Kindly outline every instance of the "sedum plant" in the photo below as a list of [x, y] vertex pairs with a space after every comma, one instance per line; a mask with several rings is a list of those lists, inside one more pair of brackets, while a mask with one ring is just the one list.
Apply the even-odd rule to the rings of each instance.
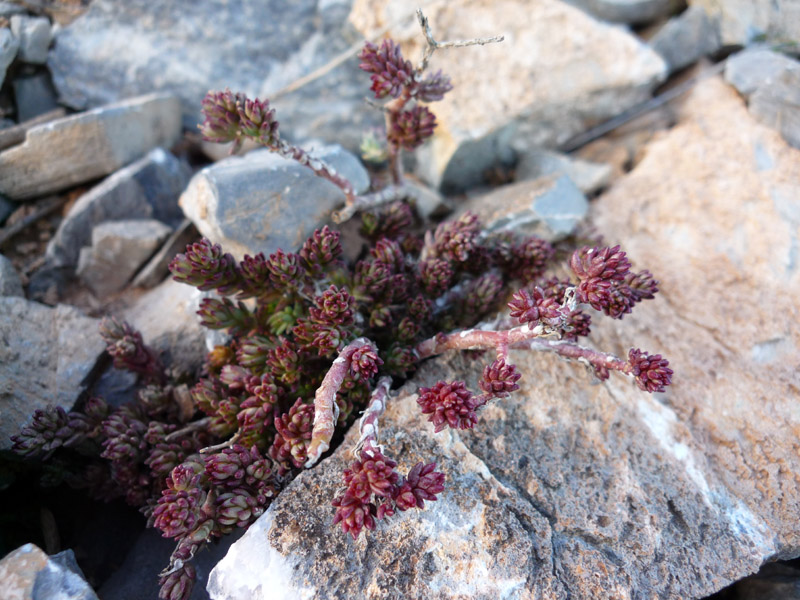
[[[601, 381], [617, 370], [646, 392], [662, 392], [673, 374], [666, 359], [633, 347], [624, 359], [582, 345], [597, 314], [620, 320], [641, 301], [654, 298], [658, 285], [649, 271], [635, 271], [621, 247], [580, 247], [559, 265], [553, 245], [535, 236], [485, 233], [476, 215], [468, 213], [422, 234], [402, 181], [400, 152], [416, 147], [432, 134], [436, 120], [425, 104], [439, 99], [452, 88], [449, 79], [440, 73], [423, 76], [429, 54], [437, 47], [487, 42], [437, 43], [420, 17], [429, 45], [420, 67], [414, 69], [391, 39], [378, 46], [367, 43], [359, 56], [376, 100], [385, 100], [386, 138], [393, 183], [365, 197], [355, 197], [352, 185], [322, 161], [280, 139], [277, 117], [267, 102], [226, 91], [209, 93], [203, 104], [205, 119], [201, 129], [208, 140], [226, 142], [254, 139], [276, 152], [301, 162], [345, 191], [347, 203], [338, 218], [348, 218], [360, 210], [366, 247], [354, 264], [343, 260], [340, 233], [326, 226], [316, 231], [300, 248], [236, 259], [206, 238], [189, 246], [169, 265], [174, 279], [209, 293], [198, 310], [203, 326], [228, 332], [228, 341], [209, 351], [199, 380], [190, 387], [169, 379], [157, 356], [129, 325], [108, 318], [101, 330], [115, 365], [138, 373], [144, 385], [134, 402], [115, 408], [96, 397], [68, 414], [60, 407], [38, 412], [14, 440], [15, 452], [39, 460], [59, 456], [66, 480], [102, 499], [121, 497], [144, 512], [149, 523], [177, 542], [169, 566], [161, 575], [161, 599], [188, 599], [196, 574], [190, 560], [207, 542], [253, 522], [296, 474], [315, 465], [360, 413], [354, 462], [343, 472], [344, 491], [331, 499], [331, 523], [354, 538], [401, 511], [424, 508], [444, 491], [446, 475], [432, 462], [401, 466], [379, 446], [379, 423], [394, 386], [407, 378], [421, 361], [450, 350], [488, 350], [478, 390], [470, 390], [463, 381], [442, 381], [420, 391], [417, 403], [435, 430], [476, 428], [481, 408], [518, 390], [520, 374], [509, 358], [509, 349], [549, 352], [586, 364]], [[507, 316], [477, 325], [506, 305]], [[570, 278], [558, 278], [547, 273], [565, 265]]]

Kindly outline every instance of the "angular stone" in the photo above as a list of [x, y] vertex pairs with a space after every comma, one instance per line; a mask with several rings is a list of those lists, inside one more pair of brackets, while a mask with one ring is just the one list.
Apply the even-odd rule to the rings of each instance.
[[[326, 63], [359, 39], [346, 22], [350, 3], [319, 0], [272, 0], [254, 3], [247, 0], [213, 1], [193, 4], [191, 12], [171, 0], [95, 0], [84, 15], [59, 32], [48, 62], [63, 103], [78, 108], [95, 106], [152, 90], [168, 91], [182, 98], [184, 125], [193, 129], [200, 118], [200, 102], [209, 89], [230, 89], [265, 98]], [[356, 137], [359, 127], [352, 118], [367, 114], [374, 123], [381, 117], [375, 110], [364, 109], [363, 96], [370, 83], [362, 72], [359, 76], [356, 61], [351, 61], [277, 103], [281, 127], [293, 140], [324, 136], [331, 141], [344, 135]], [[233, 40], [247, 40], [247, 43], [229, 43]]]
[[10, 18], [11, 31], [20, 41], [18, 57], [21, 61], [32, 64], [42, 64], [46, 63], [49, 46], [52, 39], [50, 21], [45, 17], [29, 17], [21, 15], [15, 15]]
[[17, 108], [17, 119], [21, 123], [53, 111], [59, 108], [56, 98], [56, 94], [48, 73], [43, 72], [29, 77], [18, 77], [12, 82]]
[[195, 228], [189, 220], [184, 220], [178, 228], [173, 232], [154, 256], [148, 262], [136, 276], [132, 282], [132, 286], [149, 288], [157, 285], [165, 279], [169, 273], [168, 265], [177, 254], [184, 252], [186, 246], [198, 240], [199, 235]]
[[[179, 202], [185, 214], [203, 235], [240, 259], [246, 254], [254, 255], [263, 251], [267, 256], [280, 248], [289, 251], [297, 249], [315, 229], [328, 222], [332, 211], [344, 203], [344, 195], [338, 187], [314, 174], [311, 170], [293, 161], [282, 158], [266, 150], [259, 150], [242, 157], [232, 157], [208, 167], [193, 177]], [[337, 172], [351, 181], [357, 193], [363, 193], [369, 186], [368, 174], [357, 158], [337, 145], [315, 147], [313, 154], [333, 166]]]
[[35, 545], [29, 543], [15, 550], [0, 560], [0, 581], [3, 581], [3, 597], [8, 600], [97, 600], [97, 596], [85, 580], [72, 551], [68, 550], [50, 557]]
[[25, 200], [56, 191], [106, 175], [132, 162], [158, 146], [169, 147], [177, 141], [181, 132], [180, 107], [177, 98], [172, 96], [151, 94], [53, 121], [31, 128], [28, 132], [24, 143], [0, 153], [0, 192], [14, 200]]
[[19, 47], [19, 41], [11, 32], [8, 28], [0, 28], [0, 86], [4, 81], [7, 68], [13, 61], [17, 54]]
[[0, 254], [0, 296], [13, 296], [24, 297], [25, 296], [21, 280], [10, 260]]
[[555, 174], [542, 177], [532, 181], [525, 181], [500, 187], [488, 193], [471, 199], [461, 206], [463, 210], [470, 210], [478, 215], [487, 231], [494, 232], [510, 230], [535, 234], [550, 240], [557, 240], [573, 232], [580, 221], [587, 215], [588, 203], [585, 196], [566, 175]]
[[49, 245], [46, 254], [49, 264], [59, 266], [76, 265], [81, 248], [90, 244], [92, 228], [105, 221], [154, 218], [175, 227], [183, 217], [176, 200], [189, 179], [190, 170], [170, 152], [157, 148], [140, 160], [117, 172], [79, 198], [60, 225]]
[[800, 70], [800, 63], [784, 54], [764, 48], [754, 48], [741, 51], [729, 57], [726, 62], [725, 69], [725, 80], [732, 85], [743, 95], [748, 97], [760, 87], [777, 78], [785, 71]]
[[689, 0], [689, 4], [701, 6], [718, 24], [723, 45], [745, 46], [763, 37], [780, 42], [791, 40], [800, 41], [800, 4], [793, 0], [704, 0]]
[[108, 221], [95, 226], [92, 232], [92, 246], [82, 248], [76, 273], [89, 288], [100, 298], [123, 289], [145, 262], [151, 257], [158, 247], [171, 233], [171, 228], [156, 219], [138, 220]]
[[474, 390], [485, 361], [452, 354], [424, 363], [413, 380], [390, 401], [381, 423], [381, 443], [403, 472], [419, 461], [435, 461], [446, 474], [445, 491], [423, 511], [400, 512], [354, 542], [332, 525], [331, 499], [338, 491], [357, 436], [352, 429], [334, 454], [294, 480], [212, 573], [208, 588], [214, 600], [284, 596], [328, 599], [345, 597], [484, 598], [702, 598], [757, 570], [764, 562], [800, 554], [800, 525], [795, 515], [800, 496], [800, 461], [796, 447], [800, 289], [798, 264], [800, 155], [773, 132], [753, 121], [739, 96], [718, 78], [700, 83], [685, 101], [676, 127], [653, 141], [641, 163], [592, 205], [593, 223], [609, 243], [621, 242], [637, 268], [649, 268], [659, 280], [661, 292], [620, 321], [593, 315], [592, 346], [623, 356], [631, 346], [665, 354], [676, 374], [665, 394], [647, 395], [618, 373], [596, 386], [584, 366], [520, 350], [508, 355], [521, 371], [520, 390], [485, 407], [474, 430], [433, 432], [433, 427], [419, 411], [411, 386], [462, 379]]
[[718, 30], [706, 13], [700, 6], [691, 6], [680, 15], [669, 20], [650, 40], [650, 45], [666, 62], [670, 73], [677, 71], [695, 62], [701, 57], [711, 55], [720, 49], [721, 43]]
[[516, 182], [531, 180], [547, 175], [566, 175], [583, 193], [588, 195], [593, 194], [602, 188], [607, 187], [611, 180], [612, 169], [610, 165], [594, 163], [544, 149], [535, 147], [524, 150], [517, 149], [518, 157], [514, 172], [514, 177]]
[[58, 405], [69, 411], [85, 389], [87, 378], [106, 347], [98, 332], [99, 321], [84, 316], [75, 308], [63, 305], [52, 308], [19, 297], [0, 297], [0, 449], [8, 449], [11, 445], [9, 438], [28, 422], [35, 410]]
[[673, 14], [683, 6], [683, 0], [565, 0], [570, 4], [574, 5], [600, 19], [617, 23], [635, 24], [639, 25], [649, 23]]
[[[417, 151], [419, 177], [446, 192], [464, 190], [482, 181], [485, 169], [513, 158], [512, 144], [518, 139], [532, 145], [555, 147], [576, 134], [650, 97], [650, 92], [667, 74], [663, 59], [622, 28], [598, 22], [581, 11], [556, 0], [533, 2], [506, 0], [500, 9], [493, 0], [470, 1], [459, 0], [426, 8], [435, 39], [448, 40], [505, 34], [505, 42], [435, 52], [430, 64], [433, 72], [440, 69], [452, 79], [455, 88], [441, 101], [431, 105], [439, 124], [432, 139]], [[394, 21], [393, 16], [408, 10], [403, 0], [384, 2], [356, 0], [351, 19], [367, 38]], [[425, 41], [417, 25], [391, 28], [387, 34], [402, 44], [405, 58], [417, 62]]]
[[25, 14], [25, 9], [17, 3], [8, 0], [4, 0], [0, 2], [0, 17], [9, 18], [13, 15], [18, 14]]

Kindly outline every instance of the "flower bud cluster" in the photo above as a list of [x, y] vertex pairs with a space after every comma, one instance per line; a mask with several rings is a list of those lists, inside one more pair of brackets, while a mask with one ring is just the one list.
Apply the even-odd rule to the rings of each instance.
[[106, 351], [113, 357], [115, 367], [128, 370], [143, 376], [148, 382], [164, 383], [164, 373], [163, 368], [155, 352], [144, 344], [140, 333], [132, 328], [128, 323], [111, 318], [104, 318], [100, 326], [100, 333], [106, 344]]

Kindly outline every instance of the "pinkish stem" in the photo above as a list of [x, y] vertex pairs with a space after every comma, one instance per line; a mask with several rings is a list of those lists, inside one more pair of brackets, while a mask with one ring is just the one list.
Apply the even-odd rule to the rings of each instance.
[[372, 393], [369, 404], [359, 422], [359, 427], [360, 437], [354, 449], [354, 453], [358, 459], [362, 451], [372, 457], [377, 450], [378, 436], [379, 430], [378, 425], [378, 421], [384, 412], [389, 395], [389, 391], [391, 383], [391, 377], [381, 377]]
[[319, 176], [329, 181], [341, 189], [346, 197], [346, 204], [349, 205], [355, 201], [356, 196], [352, 184], [349, 180], [337, 173], [333, 167], [322, 160], [312, 156], [306, 151], [301, 148], [291, 145], [281, 139], [276, 146], [270, 146], [270, 148], [283, 157], [296, 161], [312, 170]]
[[307, 459], [304, 467], [309, 468], [315, 464], [323, 453], [329, 449], [335, 426], [338, 410], [335, 399], [345, 377], [349, 371], [353, 353], [361, 347], [368, 346], [377, 354], [377, 349], [372, 341], [366, 338], [358, 338], [344, 347], [334, 361], [316, 392], [314, 404], [315, 411], [311, 442], [307, 450]]

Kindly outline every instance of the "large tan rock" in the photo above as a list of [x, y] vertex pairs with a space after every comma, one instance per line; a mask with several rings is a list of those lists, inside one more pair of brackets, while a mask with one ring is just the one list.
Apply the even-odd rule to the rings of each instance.
[[[430, 62], [432, 72], [440, 69], [451, 77], [454, 89], [431, 107], [440, 123], [431, 142], [419, 150], [419, 174], [430, 183], [448, 188], [465, 188], [479, 181], [485, 168], [509, 155], [515, 139], [523, 139], [527, 145], [542, 145], [551, 147], [649, 97], [651, 89], [665, 77], [666, 67], [662, 59], [621, 27], [600, 23], [578, 9], [555, 0], [528, 2], [522, 0], [474, 1], [461, 0], [433, 5], [425, 10], [437, 41], [506, 35], [503, 43], [437, 51]], [[399, 0], [378, 3], [373, 0], [355, 0], [351, 16], [352, 23], [368, 37], [410, 10], [408, 4]], [[405, 57], [417, 64], [425, 41], [416, 23], [401, 28], [393, 27], [386, 35], [401, 43]]]
[[[800, 555], [800, 458], [796, 449], [800, 428], [797, 323], [800, 319], [800, 278], [798, 267], [800, 152], [786, 146], [777, 133], [754, 122], [736, 92], [717, 79], [703, 82], [686, 100], [677, 126], [653, 141], [640, 164], [593, 205], [594, 224], [609, 242], [623, 242], [636, 266], [654, 271], [663, 291], [619, 322], [597, 317], [590, 343], [621, 355], [633, 346], [667, 355], [676, 374], [666, 394], [647, 395], [618, 374], [597, 386], [583, 366], [516, 350], [510, 355], [523, 374], [520, 391], [485, 408], [474, 431], [437, 433], [418, 411], [410, 384], [389, 406], [382, 425], [382, 443], [404, 471], [420, 460], [436, 460], [447, 474], [446, 491], [424, 511], [402, 513], [354, 542], [332, 526], [331, 498], [336, 494], [355, 439], [353, 430], [332, 456], [294, 480], [210, 576], [213, 599], [284, 597], [343, 598], [620, 598], [701, 598], [752, 572], [767, 560]], [[429, 385], [439, 379], [464, 379], [474, 389], [483, 363], [456, 354], [425, 363], [415, 378], [416, 385]]]

